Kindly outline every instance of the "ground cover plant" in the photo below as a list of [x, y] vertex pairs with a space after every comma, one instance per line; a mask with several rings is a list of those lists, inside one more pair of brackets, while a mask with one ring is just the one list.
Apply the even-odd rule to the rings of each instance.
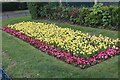
[[63, 60], [68, 63], [71, 64], [79, 65], [82, 69], [83, 68], [96, 64], [105, 60], [117, 54], [119, 54], [120, 50], [119, 46], [117, 45], [119, 41], [119, 39], [112, 39], [108, 37], [104, 37], [101, 35], [95, 36], [97, 35], [92, 35], [83, 33], [80, 31], [75, 30], [75, 31], [69, 28], [61, 28], [54, 24], [41, 23], [37, 22], [22, 22], [12, 25], [8, 25], [8, 27], [4, 27], [3, 30], [24, 40], [28, 42], [38, 48], [44, 52], [48, 52], [47, 53], [56, 57]]

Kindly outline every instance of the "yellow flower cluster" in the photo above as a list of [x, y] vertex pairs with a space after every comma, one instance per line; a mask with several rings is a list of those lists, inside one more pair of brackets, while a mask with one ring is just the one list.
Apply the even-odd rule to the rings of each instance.
[[51, 45], [53, 45], [64, 50], [71, 52], [75, 55], [80, 55], [78, 54], [87, 55], [92, 54], [98, 51], [106, 49], [109, 47], [114, 46], [116, 45], [118, 41], [120, 41], [119, 39], [112, 39], [108, 37], [104, 37], [100, 34], [99, 36], [95, 36], [95, 35], [92, 36], [87, 33], [87, 34], [80, 32], [82, 31], [75, 30], [77, 31], [70, 29], [72, 28], [64, 28], [58, 27], [58, 26], [54, 24], [50, 24], [37, 22], [20, 22], [22, 23], [18, 23], [13, 25], [9, 25], [7, 26], [13, 29], [17, 30], [31, 37], [34, 37], [36, 39], [41, 40]]

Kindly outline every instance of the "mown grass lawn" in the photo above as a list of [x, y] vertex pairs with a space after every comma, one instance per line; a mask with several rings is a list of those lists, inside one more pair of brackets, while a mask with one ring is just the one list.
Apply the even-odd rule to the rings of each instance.
[[[92, 66], [86, 69], [81, 69], [72, 65], [67, 64], [64, 62], [60, 60], [46, 54], [37, 49], [25, 42], [5, 32], [2, 32], [2, 48], [3, 52], [2, 57], [2, 65], [4, 66], [7, 73], [14, 78], [31, 77], [37, 78], [35, 77], [44, 78], [82, 78], [118, 78], [118, 57], [120, 57], [120, 56], [116, 56], [101, 63], [94, 66]], [[90, 28], [86, 27], [82, 27], [75, 25], [74, 26], [67, 23], [58, 22], [54, 21], [42, 20], [38, 20], [41, 22], [55, 23], [61, 27], [71, 27], [71, 28], [76, 30], [80, 30], [85, 33], [96, 34], [101, 34], [112, 38], [116, 38], [118, 37], [118, 33], [117, 31], [113, 31], [101, 29]], [[19, 18], [4, 19], [2, 23], [3, 23], [3, 26], [7, 26], [8, 24], [12, 24], [23, 21], [32, 21], [30, 17], [17, 17]]]

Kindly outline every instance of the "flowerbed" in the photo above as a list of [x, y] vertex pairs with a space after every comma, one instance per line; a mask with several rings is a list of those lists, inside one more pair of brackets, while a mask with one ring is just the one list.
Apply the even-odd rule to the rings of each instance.
[[[4, 27], [1, 29], [9, 33], [22, 39], [27, 42], [28, 42], [33, 45], [37, 48], [44, 52], [48, 52], [47, 53], [56, 57], [63, 60], [64, 61], [70, 64], [78, 65], [82, 68], [83, 68], [96, 64], [105, 60], [115, 55], [120, 53], [120, 48], [118, 45], [117, 47], [117, 42], [119, 42], [119, 39], [114, 40], [107, 37], [103, 37], [102, 35], [97, 36], [93, 35], [85, 34], [81, 32], [76, 30], [77, 31], [72, 30], [69, 28], [60, 28], [54, 24], [39, 23], [33, 22], [21, 22], [23, 23], [19, 23], [12, 25], [8, 25], [8, 27]], [[90, 50], [92, 51], [87, 51]]]

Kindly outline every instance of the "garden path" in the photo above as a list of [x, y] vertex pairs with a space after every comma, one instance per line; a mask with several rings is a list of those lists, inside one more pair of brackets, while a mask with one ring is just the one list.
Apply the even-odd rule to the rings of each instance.
[[2, 12], [2, 16], [1, 15], [0, 18], [2, 17], [3, 18], [1, 19], [11, 18], [24, 16], [30, 16], [30, 14], [28, 10], [24, 10], [20, 11], [12, 11], [6, 12]]

